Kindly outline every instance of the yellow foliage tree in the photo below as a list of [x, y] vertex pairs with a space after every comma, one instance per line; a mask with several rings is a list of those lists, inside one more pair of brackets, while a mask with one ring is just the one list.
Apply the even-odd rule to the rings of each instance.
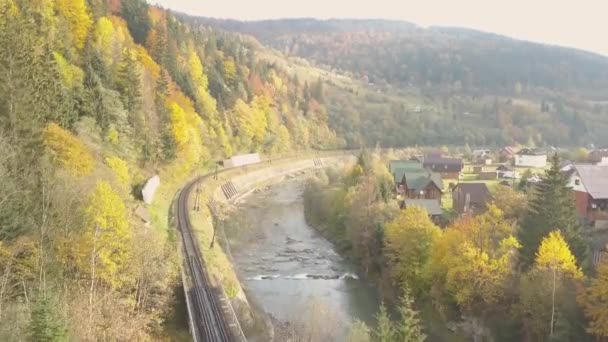
[[83, 83], [84, 76], [84, 72], [78, 67], [69, 63], [60, 53], [54, 51], [53, 55], [59, 71], [63, 79], [63, 84], [67, 87], [71, 88]]
[[535, 264], [535, 268], [543, 270], [549, 270], [572, 276], [579, 279], [583, 274], [576, 264], [576, 260], [560, 231], [553, 231], [546, 237], [542, 241], [538, 251], [536, 254]]
[[114, 173], [118, 183], [124, 187], [128, 187], [130, 180], [129, 168], [127, 163], [119, 157], [109, 157], [104, 160], [108, 166]]
[[85, 209], [85, 225], [83, 230], [74, 246], [76, 250], [77, 263], [82, 272], [89, 275], [91, 282], [91, 289], [93, 293], [96, 278], [109, 285], [116, 288], [122, 285], [127, 280], [122, 273], [128, 263], [131, 238], [131, 233], [127, 219], [127, 211], [124, 203], [120, 196], [114, 191], [109, 183], [105, 181], [98, 181]]
[[126, 31], [126, 26], [120, 18], [112, 17], [102, 17], [97, 20], [94, 28], [93, 39], [95, 47], [101, 54], [105, 64], [108, 66], [112, 66], [118, 63], [125, 43], [127, 39], [128, 35]]
[[237, 136], [242, 140], [242, 144], [245, 145], [252, 141], [255, 134], [253, 126], [255, 125], [253, 117], [252, 110], [249, 105], [240, 99], [238, 99], [233, 107], [235, 123], [235, 132]]
[[56, 0], [56, 7], [59, 14], [65, 18], [73, 37], [74, 43], [77, 49], [82, 49], [90, 28], [92, 24], [92, 20], [89, 13], [86, 2], [85, 0]]
[[576, 279], [582, 277], [582, 272], [576, 264], [576, 260], [560, 231], [553, 231], [546, 237], [542, 241], [536, 255], [534, 269], [541, 271], [550, 271], [553, 277], [552, 286], [552, 309], [551, 316], [550, 335], [553, 336], [553, 332], [555, 317], [555, 296], [558, 277], [565, 275]]
[[206, 90], [208, 86], [208, 80], [204, 72], [203, 66], [198, 55], [195, 51], [191, 49], [188, 55], [188, 70], [193, 81], [197, 87], [201, 87], [202, 89]]
[[481, 303], [490, 304], [496, 303], [504, 295], [506, 282], [512, 274], [515, 251], [521, 246], [515, 238], [511, 236], [502, 240], [497, 251], [492, 253], [484, 251], [468, 241], [464, 242], [460, 247], [457, 259], [451, 263], [446, 276], [446, 286], [453, 295], [459, 305], [466, 307]]
[[224, 77], [226, 81], [231, 83], [235, 81], [237, 77], [237, 68], [235, 63], [232, 57], [228, 58], [223, 61], [223, 71]]
[[278, 76], [274, 70], [273, 69], [270, 73], [270, 79], [274, 88], [276, 93], [281, 94], [282, 94], [286, 91], [286, 87], [285, 87], [282, 79]]
[[280, 152], [285, 152], [291, 150], [291, 144], [290, 135], [288, 129], [283, 125], [279, 125], [278, 129], [277, 130], [277, 141], [278, 139], [277, 145], [278, 147], [277, 152], [282, 153]]
[[[0, 1], [0, 8], [6, 11], [7, 16], [14, 17], [15, 17], [20, 13], [19, 8], [14, 0], [3, 0], [5, 1]], [[0, 23], [4, 23], [6, 19], [7, 18], [0, 17]]]
[[441, 230], [430, 219], [425, 209], [413, 206], [400, 211], [398, 215], [390, 222], [385, 227], [385, 244], [386, 256], [388, 257], [392, 276], [399, 285], [408, 287], [417, 295], [427, 287], [424, 270], [431, 253], [431, 249], [436, 240], [441, 236]]
[[204, 72], [204, 68], [198, 55], [193, 49], [190, 49], [187, 60], [187, 69], [191, 77], [195, 94], [195, 101], [203, 113], [201, 113], [206, 120], [210, 138], [215, 145], [221, 147], [224, 153], [228, 155], [232, 154], [232, 148], [221, 121], [218, 117], [216, 100], [208, 93], [208, 79]]
[[597, 276], [581, 294], [578, 299], [584, 310], [585, 315], [589, 321], [588, 331], [597, 337], [604, 338], [608, 337], [608, 260], [604, 260], [597, 266]]
[[504, 297], [509, 278], [513, 275], [517, 249], [521, 247], [518, 241], [513, 236], [514, 226], [504, 219], [502, 212], [494, 206], [490, 206], [485, 214], [470, 218], [464, 218], [451, 225], [437, 242], [433, 248], [428, 270], [433, 281], [434, 295], [442, 298], [447, 293], [462, 307], [469, 310], [482, 309], [488, 305], [495, 303]]
[[201, 118], [195, 113], [191, 111], [185, 110], [175, 102], [171, 102], [169, 106], [170, 110], [170, 129], [173, 134], [173, 137], [177, 145], [178, 156], [182, 158], [181, 171], [187, 171], [198, 161], [202, 158], [208, 157], [208, 153], [204, 147], [201, 140], [202, 124]]
[[152, 76], [155, 80], [159, 78], [161, 70], [160, 66], [155, 62], [151, 56], [150, 56], [145, 48], [139, 45], [135, 47], [136, 56], [137, 54], [137, 59]]
[[118, 132], [114, 126], [111, 126], [108, 130], [106, 137], [106, 138], [110, 143], [115, 144], [118, 142], [119, 136]]
[[175, 103], [171, 103], [170, 108], [171, 126], [171, 130], [178, 147], [183, 149], [188, 142], [189, 139], [188, 124], [185, 117], [185, 113], [183, 109], [179, 105]]
[[62, 166], [76, 176], [82, 176], [90, 174], [93, 169], [94, 161], [92, 156], [85, 146], [83, 142], [71, 133], [54, 123], [50, 123], [45, 129], [43, 134], [44, 142], [55, 162]]

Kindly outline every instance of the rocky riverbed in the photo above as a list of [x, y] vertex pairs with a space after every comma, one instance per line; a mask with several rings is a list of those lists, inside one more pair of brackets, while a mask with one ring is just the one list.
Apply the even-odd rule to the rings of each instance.
[[[338, 336], [344, 336], [344, 332], [353, 319], [359, 319], [371, 323], [378, 306], [378, 302], [375, 290], [358, 277], [356, 267], [337, 254], [332, 245], [305, 222], [302, 199], [303, 183], [302, 179], [290, 179], [278, 184], [256, 191], [241, 201], [226, 223], [225, 228], [233, 261], [250, 300], [256, 303], [260, 309], [273, 318], [274, 326], [279, 327], [275, 322], [283, 322], [282, 328], [296, 326], [304, 327], [311, 324], [325, 324], [329, 322], [313, 322], [323, 317], [324, 321], [331, 320], [332, 327]], [[322, 310], [323, 314], [312, 313]]]

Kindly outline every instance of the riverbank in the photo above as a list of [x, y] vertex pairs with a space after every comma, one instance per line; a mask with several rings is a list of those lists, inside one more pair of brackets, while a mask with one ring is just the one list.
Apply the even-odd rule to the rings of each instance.
[[[230, 255], [230, 246], [223, 243], [223, 232], [221, 220], [216, 223], [211, 214], [210, 207], [214, 207], [220, 216], [237, 201], [247, 197], [256, 189], [290, 178], [307, 171], [321, 168], [327, 165], [339, 164], [344, 160], [353, 159], [347, 152], [330, 152], [328, 153], [317, 153], [295, 157], [277, 159], [237, 169], [231, 169], [218, 173], [216, 177], [209, 177], [199, 184], [198, 188], [192, 192], [189, 199], [190, 215], [195, 235], [199, 242], [200, 249], [205, 257], [207, 269], [213, 283], [224, 290], [238, 318], [242, 328], [246, 331], [256, 329], [256, 313], [249, 302], [246, 293], [243, 289], [234, 269]], [[237, 192], [229, 197], [223, 190], [228, 184]], [[199, 210], [193, 210], [199, 196]], [[214, 237], [216, 227], [218, 235]]]
[[[334, 244], [344, 257], [350, 259], [362, 270], [361, 275], [378, 289], [380, 297], [393, 314], [393, 318], [398, 321], [404, 317], [397, 313], [397, 307], [402, 305], [403, 288], [397, 286], [385, 251], [386, 237], [385, 225], [390, 222], [402, 212], [390, 193], [392, 176], [387, 183], [387, 172], [382, 163], [366, 160], [364, 155], [353, 168], [339, 172], [319, 172], [319, 176], [309, 181], [304, 192], [304, 202], [307, 223]], [[429, 300], [425, 298], [416, 298], [417, 309], [429, 341], [459, 341], [463, 339], [450, 329]]]
[[[302, 202], [303, 174], [296, 178], [287, 179], [283, 182], [256, 191], [240, 201], [237, 208], [231, 213], [230, 223], [224, 227], [239, 278], [250, 300], [258, 303], [260, 308], [272, 319], [276, 342], [276, 335], [284, 336], [296, 330], [306, 331], [315, 326], [315, 330], [322, 331], [326, 321], [333, 322], [333, 330], [339, 330], [339, 340], [343, 337], [353, 318], [365, 321], [371, 324], [378, 305], [377, 297], [374, 288], [358, 278], [356, 267], [338, 254], [330, 243], [305, 222]], [[312, 315], [313, 311], [321, 316]]]

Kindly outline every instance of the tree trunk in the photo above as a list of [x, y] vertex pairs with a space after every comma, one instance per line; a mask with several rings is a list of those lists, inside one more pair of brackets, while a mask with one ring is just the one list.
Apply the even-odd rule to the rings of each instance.
[[27, 292], [27, 288], [25, 284], [25, 282], [22, 278], [21, 282], [23, 289], [24, 297], [27, 305], [29, 306], [29, 298]]
[[[89, 294], [89, 329], [92, 329], [93, 323], [93, 314], [94, 292], [95, 288], [96, 268], [97, 241], [98, 236], [100, 232], [100, 228], [96, 225], [94, 234], [93, 243], [93, 247], [91, 253], [91, 276]], [[92, 330], [89, 332], [92, 333]]]
[[4, 270], [2, 278], [2, 283], [0, 289], [0, 320], [1, 322], [2, 312], [2, 307], [4, 296], [4, 294], [6, 290], [6, 288], [10, 275], [12, 263], [12, 256], [11, 258]]
[[557, 271], [554, 267], [553, 272], [553, 280], [552, 299], [552, 307], [551, 320], [550, 333], [550, 337], [554, 336], [553, 335], [554, 324], [555, 308], [555, 302], [556, 282], [556, 275]]

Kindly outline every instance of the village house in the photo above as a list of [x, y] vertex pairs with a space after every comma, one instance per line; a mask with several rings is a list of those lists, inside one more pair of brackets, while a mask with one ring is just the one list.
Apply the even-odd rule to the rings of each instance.
[[472, 158], [475, 159], [482, 158], [488, 156], [490, 156], [491, 152], [490, 150], [486, 149], [480, 149], [472, 151]]
[[400, 203], [400, 208], [403, 209], [410, 207], [415, 206], [422, 208], [427, 212], [429, 216], [434, 222], [438, 222], [443, 214], [443, 211], [439, 202], [435, 200], [429, 199], [405, 199]]
[[459, 158], [455, 158], [445, 157], [438, 155], [426, 155], [423, 160], [423, 166], [428, 169], [436, 173], [438, 173], [444, 178], [448, 178], [459, 179], [464, 166], [463, 160]]
[[516, 179], [520, 178], [519, 173], [506, 165], [502, 164], [503, 165], [500, 165], [496, 168], [497, 178], [502, 179]]
[[493, 162], [491, 151], [487, 149], [481, 149], [477, 150], [474, 150], [471, 155], [471, 161], [476, 164], [479, 165], [488, 165], [492, 164], [492, 160]]
[[397, 193], [409, 199], [431, 199], [439, 202], [443, 193], [443, 182], [440, 175], [424, 168], [422, 164], [417, 161], [409, 160], [405, 161], [390, 161], [389, 168], [394, 178]]
[[499, 152], [499, 158], [500, 162], [507, 162], [512, 160], [514, 156], [518, 151], [518, 148], [513, 146], [506, 146], [502, 148], [501, 148]]
[[591, 151], [588, 156], [588, 160], [592, 163], [600, 165], [608, 165], [608, 149], [598, 149]]
[[487, 205], [491, 200], [492, 196], [486, 184], [484, 183], [459, 183], [452, 189], [453, 209], [460, 214], [478, 214], [484, 211]]
[[582, 222], [593, 226], [597, 229], [603, 229], [608, 228], [608, 165], [580, 165], [576, 164], [571, 174], [569, 180], [569, 185], [572, 189], [578, 214]]
[[424, 168], [423, 167], [419, 160], [415, 159], [411, 159], [409, 160], [393, 160], [389, 161], [389, 170], [392, 174], [396, 170], [401, 168], [402, 169], [422, 170]]
[[547, 162], [547, 153], [544, 151], [536, 149], [523, 149], [516, 154], [515, 153], [514, 165], [518, 167], [546, 168]]

